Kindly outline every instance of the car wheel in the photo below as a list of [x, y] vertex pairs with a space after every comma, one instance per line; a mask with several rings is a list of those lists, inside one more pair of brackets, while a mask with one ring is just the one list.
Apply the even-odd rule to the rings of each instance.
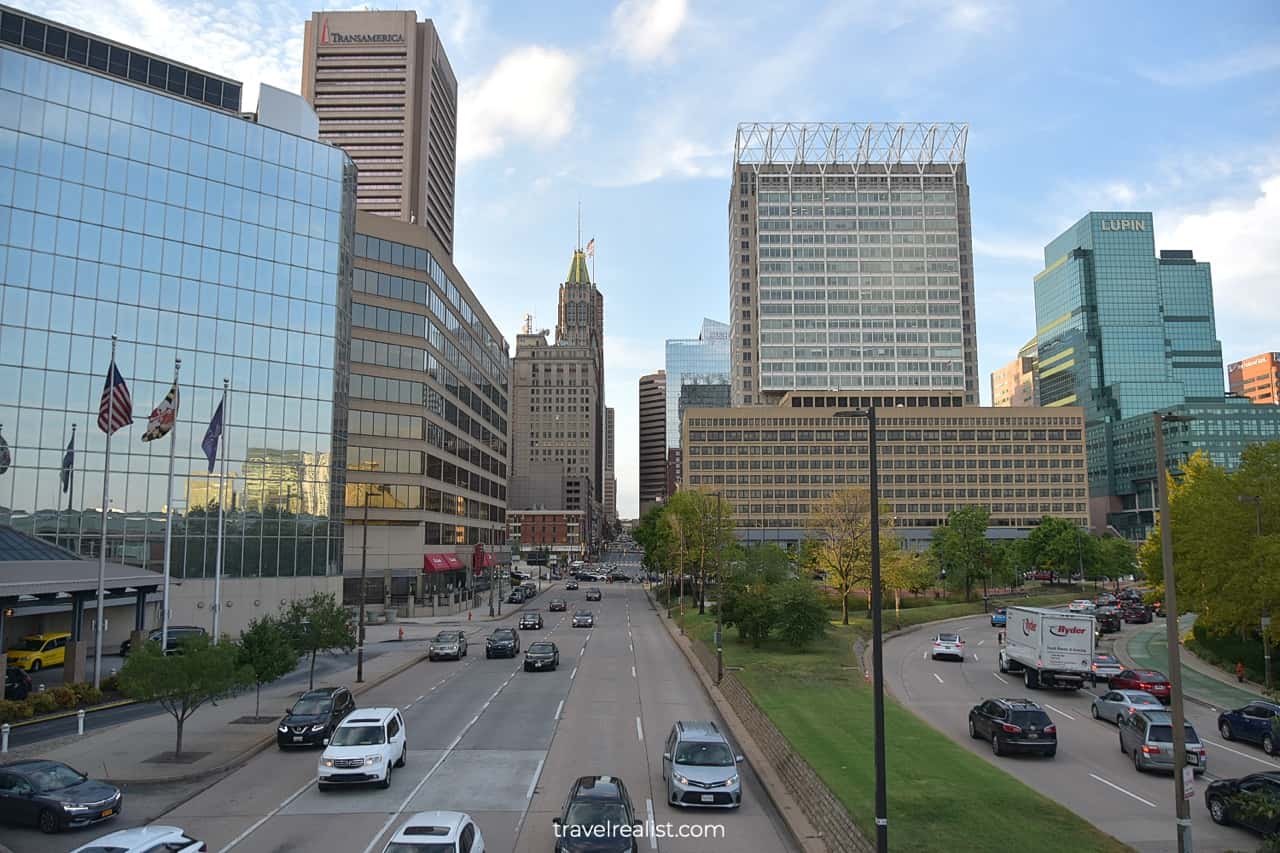
[[384, 778], [378, 782], [378, 787], [381, 789], [386, 789], [390, 787], [393, 767], [389, 765]]
[[48, 834], [56, 833], [61, 829], [59, 817], [52, 810], [46, 809], [42, 809], [38, 816], [38, 826], [41, 832]]
[[42, 667], [42, 663], [38, 658], [32, 661], [29, 671], [34, 673], [40, 671]]
[[1141, 762], [1141, 754], [1139, 749], [1135, 749], [1132, 755], [1134, 767], [1136, 771], [1140, 773], [1145, 772]]
[[395, 764], [395, 767], [402, 768], [406, 765], [407, 753], [407, 743], [402, 749], [401, 755]]
[[1127, 754], [1127, 752], [1122, 735], [1119, 739], [1120, 750], [1123, 754]]
[[1268, 755], [1274, 755], [1275, 753], [1274, 742], [1271, 734], [1264, 735], [1261, 744], [1263, 751]]
[[1124, 714], [1117, 714], [1115, 722], [1117, 726], [1123, 725], [1124, 721]]
[[1233, 740], [1233, 734], [1230, 723], [1224, 720], [1220, 725], [1220, 733], [1224, 740]]
[[979, 737], [972, 717], [970, 717], [968, 721], [968, 726], [969, 734], [971, 738], [976, 739]]
[[991, 741], [992, 751], [995, 756], [1000, 756], [1004, 753], [998, 736], [993, 734]]
[[1096, 705], [1091, 705], [1091, 715], [1093, 719], [1098, 720], [1100, 716], [1098, 709]]
[[486, 659], [490, 659], [492, 657], [491, 653], [487, 650], [485, 655]]
[[1214, 797], [1209, 800], [1208, 807], [1211, 817], [1215, 823], [1222, 825], [1229, 825], [1230, 821], [1226, 804], [1223, 800], [1217, 797]]

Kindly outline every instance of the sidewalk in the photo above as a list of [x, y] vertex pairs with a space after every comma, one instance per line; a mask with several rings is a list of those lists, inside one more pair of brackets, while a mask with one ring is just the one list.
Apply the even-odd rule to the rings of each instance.
[[[1206, 705], [1215, 710], [1238, 708], [1252, 701], [1271, 701], [1261, 693], [1259, 686], [1248, 682], [1240, 684], [1229, 674], [1202, 660], [1183, 646], [1180, 650], [1184, 691], [1187, 699]], [[1131, 633], [1122, 632], [1115, 642], [1115, 653], [1124, 662], [1139, 668], [1148, 668], [1168, 672], [1169, 660], [1165, 620], [1157, 619], [1151, 623], [1139, 626]], [[1179, 621], [1179, 635], [1185, 634], [1194, 623], [1194, 614], [1186, 614]]]
[[[299, 684], [262, 687], [261, 714], [271, 719], [263, 723], [236, 723], [236, 719], [253, 716], [255, 705], [254, 690], [218, 702], [216, 706], [206, 703], [185, 723], [182, 762], [155, 761], [156, 756], [173, 750], [177, 726], [172, 716], [164, 713], [132, 721], [81, 736], [72, 736], [57, 742], [36, 744], [6, 753], [5, 760], [32, 755], [63, 762], [87, 774], [116, 783], [171, 783], [202, 778], [231, 768], [274, 744], [278, 717], [307, 687]], [[356, 684], [354, 666], [317, 678], [317, 684], [348, 684], [356, 697], [425, 659], [425, 648], [418, 643], [400, 650], [384, 651], [364, 663], [365, 683]], [[370, 645], [390, 639], [397, 626], [370, 626], [366, 638]]]

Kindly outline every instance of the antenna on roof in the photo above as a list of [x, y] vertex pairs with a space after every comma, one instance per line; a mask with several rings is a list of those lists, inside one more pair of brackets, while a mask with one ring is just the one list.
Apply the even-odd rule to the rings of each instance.
[[524, 323], [522, 331], [523, 334], [533, 334], [533, 315], [527, 312], [524, 316]]

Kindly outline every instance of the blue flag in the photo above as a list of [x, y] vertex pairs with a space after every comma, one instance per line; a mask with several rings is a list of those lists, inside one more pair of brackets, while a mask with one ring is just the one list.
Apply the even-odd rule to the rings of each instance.
[[223, 431], [223, 405], [221, 401], [211, 420], [208, 428], [202, 441], [201, 446], [209, 461], [209, 473], [213, 472], [218, 452], [219, 444]]
[[74, 430], [72, 436], [64, 454], [61, 471], [61, 482], [62, 492], [65, 493], [70, 489], [71, 477], [74, 469], [75, 447], [75, 434]]

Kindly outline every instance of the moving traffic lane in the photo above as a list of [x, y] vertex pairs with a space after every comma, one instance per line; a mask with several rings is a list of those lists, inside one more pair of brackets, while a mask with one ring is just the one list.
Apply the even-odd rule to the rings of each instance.
[[[1094, 696], [1106, 689], [1104, 684], [1077, 692], [1027, 689], [1018, 677], [997, 672], [997, 629], [991, 627], [986, 616], [947, 621], [939, 629], [959, 631], [967, 641], [965, 662], [932, 661], [928, 652], [935, 625], [894, 638], [884, 646], [888, 687], [907, 707], [958, 742], [1140, 851], [1167, 851], [1173, 841], [1173, 780], [1169, 774], [1136, 772], [1130, 759], [1119, 751], [1119, 733], [1114, 723], [1092, 720], [1089, 709]], [[968, 737], [967, 712], [983, 698], [1028, 698], [1044, 707], [1059, 729], [1057, 758], [1045, 759], [1033, 756], [993, 757], [990, 745]], [[1208, 774], [1195, 780], [1192, 813], [1197, 849], [1216, 851], [1251, 848], [1257, 841], [1242, 829], [1213, 824], [1203, 803], [1203, 790], [1213, 778], [1234, 777], [1269, 769], [1280, 769], [1259, 752], [1250, 755], [1250, 747], [1222, 744], [1216, 736], [1216, 713], [1188, 702], [1187, 717], [1209, 749]]]

